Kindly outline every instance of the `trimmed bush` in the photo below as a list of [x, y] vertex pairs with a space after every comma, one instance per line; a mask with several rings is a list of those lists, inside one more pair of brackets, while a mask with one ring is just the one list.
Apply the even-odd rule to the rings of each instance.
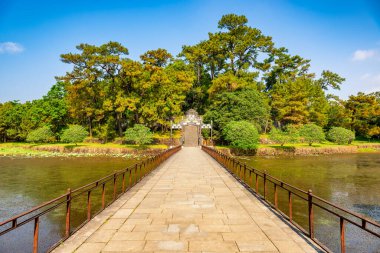
[[259, 141], [259, 136], [257, 128], [252, 124], [246, 121], [232, 121], [227, 124], [223, 130], [223, 134], [225, 139], [229, 142], [232, 147], [244, 150], [249, 150], [256, 149], [258, 145]]
[[280, 130], [282, 129], [272, 128], [269, 134], [269, 139], [277, 143], [281, 144], [282, 147], [285, 143], [293, 143], [297, 141], [298, 133], [297, 129], [294, 127], [290, 125], [289, 125], [285, 131]]
[[55, 139], [54, 135], [49, 126], [44, 126], [30, 132], [27, 136], [27, 137], [26, 141], [29, 142], [42, 143], [53, 142]]
[[69, 128], [66, 129], [61, 136], [61, 141], [63, 142], [70, 143], [74, 143], [76, 144], [80, 142], [83, 142], [86, 137], [88, 136], [88, 132], [85, 129], [85, 128], [79, 125], [70, 125]]
[[342, 144], [350, 144], [355, 138], [355, 133], [347, 129], [340, 127], [334, 127], [330, 129], [327, 135], [327, 138], [331, 141], [341, 145]]
[[322, 127], [318, 126], [314, 124], [307, 124], [303, 126], [302, 127], [299, 132], [301, 138], [302, 136], [304, 139], [309, 145], [310, 146], [314, 143], [319, 143], [323, 141], [325, 141], [325, 135], [323, 131]]
[[153, 139], [153, 134], [148, 127], [145, 126], [140, 124], [135, 124], [133, 128], [126, 129], [125, 136], [126, 141], [132, 142], [138, 145], [144, 145], [152, 143]]

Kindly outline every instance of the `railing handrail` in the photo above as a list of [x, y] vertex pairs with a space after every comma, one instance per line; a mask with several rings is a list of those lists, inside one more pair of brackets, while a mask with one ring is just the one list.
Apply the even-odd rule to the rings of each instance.
[[[266, 199], [266, 180], [274, 184], [275, 190], [274, 208], [279, 211], [282, 216], [286, 217], [289, 221], [297, 226], [301, 231], [305, 233], [315, 242], [325, 250], [329, 251], [328, 248], [314, 237], [313, 212], [313, 205], [317, 206], [326, 211], [340, 218], [341, 244], [341, 251], [345, 253], [344, 221], [346, 221], [379, 238], [380, 238], [380, 234], [377, 232], [369, 229], [366, 225], [370, 224], [376, 228], [380, 228], [380, 223], [377, 222], [365, 216], [342, 207], [320, 197], [312, 194], [311, 190], [306, 191], [287, 183], [281, 180], [255, 168], [248, 166], [244, 163], [242, 163], [231, 156], [225, 154], [218, 150], [202, 145], [202, 149], [226, 168], [232, 172], [236, 176], [240, 178], [250, 187], [252, 187], [246, 183], [246, 172], [253, 173], [258, 177], [264, 178], [264, 196], [259, 193], [258, 188], [258, 182], [256, 178], [256, 188], [255, 190], [256, 194], [263, 198], [273, 208], [273, 204]], [[306, 201], [309, 203], [309, 232], [307, 233], [304, 228], [292, 220], [292, 208], [291, 195], [293, 194]], [[289, 192], [289, 216], [278, 209], [277, 202], [277, 194], [276, 190], [277, 186]], [[236, 172], [235, 170], [237, 166], [244, 169], [244, 177], [241, 178], [241, 171]], [[336, 209], [344, 213], [342, 215], [331, 209]], [[361, 224], [351, 219], [353, 218], [361, 220]], [[299, 193], [306, 195], [302, 197]], [[232, 162], [232, 168], [229, 166]], [[221, 157], [224, 160], [220, 160]], [[315, 201], [316, 199], [319, 203]]]
[[[38, 251], [38, 229], [39, 217], [48, 213], [56, 209], [64, 203], [71, 204], [71, 200], [76, 197], [85, 193], [89, 194], [87, 202], [90, 202], [90, 195], [92, 190], [98, 187], [103, 187], [102, 194], [102, 208], [100, 211], [104, 210], [105, 206], [104, 199], [104, 188], [106, 183], [113, 180], [114, 182], [114, 199], [108, 203], [108, 205], [114, 202], [121, 194], [117, 195], [116, 182], [118, 175], [123, 175], [122, 192], [123, 193], [139, 182], [143, 177], [173, 154], [177, 152], [182, 146], [177, 146], [165, 150], [153, 156], [128, 166], [127, 168], [113, 172], [113, 173], [85, 185], [72, 190], [69, 189], [68, 192], [32, 208], [26, 211], [16, 215], [4, 221], [0, 222], [0, 228], [9, 224], [11, 227], [0, 230], [0, 236], [1, 236], [17, 228], [35, 220], [33, 253]], [[66, 232], [67, 236], [62, 239], [51, 248], [50, 250], [56, 247], [61, 242], [67, 239], [72, 233], [70, 229], [70, 208], [68, 205], [68, 215], [66, 212]], [[91, 203], [87, 203], [89, 208], [88, 215], [88, 219], [79, 226], [79, 229], [91, 219]], [[134, 169], [136, 174], [138, 171], [138, 167], [140, 170], [138, 179], [135, 173], [135, 178], [133, 184], [132, 181], [131, 174]], [[125, 176], [129, 171], [129, 179], [128, 188], [125, 188]], [[28, 215], [38, 211], [39, 212], [29, 217]], [[148, 170], [142, 172], [143, 167]]]

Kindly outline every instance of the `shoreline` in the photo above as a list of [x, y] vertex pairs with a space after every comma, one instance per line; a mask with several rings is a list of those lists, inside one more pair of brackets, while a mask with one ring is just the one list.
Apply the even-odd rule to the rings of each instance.
[[[144, 148], [130, 145], [114, 144], [96, 144], [82, 143], [77, 145], [73, 144], [39, 144], [17, 143], [2, 143], [0, 146], [0, 157], [27, 157], [31, 158], [36, 157], [108, 157], [131, 158], [142, 158], [156, 154], [167, 147], [166, 145], [151, 145]], [[270, 156], [312, 156], [319, 155], [342, 154], [371, 153], [380, 153], [380, 143], [374, 143], [370, 144], [333, 145], [327, 146], [285, 146], [267, 145], [260, 147], [256, 150], [242, 153], [230, 147], [215, 147], [226, 154], [236, 156], [257, 156], [261, 157]]]
[[312, 156], [321, 155], [344, 154], [371, 153], [380, 153], [380, 143], [372, 144], [357, 144], [347, 145], [325, 146], [320, 147], [298, 146], [284, 146], [260, 147], [255, 150], [247, 152], [242, 152], [238, 150], [232, 148], [226, 147], [218, 147], [216, 148], [228, 155], [237, 156], [256, 156], [260, 157], [271, 156], [277, 157], [275, 156]]
[[0, 146], [0, 157], [30, 157], [28, 158], [39, 157], [109, 157], [132, 158], [141, 158], [154, 155], [167, 148], [165, 145], [150, 145], [145, 148], [115, 144], [92, 144], [82, 143], [77, 145], [63, 144], [43, 144], [13, 143], [2, 143]]

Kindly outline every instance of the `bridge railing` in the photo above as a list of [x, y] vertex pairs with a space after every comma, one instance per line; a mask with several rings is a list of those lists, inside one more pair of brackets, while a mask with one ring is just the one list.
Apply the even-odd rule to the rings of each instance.
[[[346, 252], [346, 242], [345, 233], [346, 229], [345, 224], [349, 223], [374, 236], [380, 239], [380, 224], [364, 216], [341, 207], [313, 194], [311, 190], [305, 191], [282, 181], [264, 172], [248, 166], [244, 163], [213, 148], [202, 146], [202, 149], [233, 174], [267, 203], [312, 240], [327, 252], [332, 252], [328, 247], [318, 240], [314, 232], [314, 206], [335, 216], [339, 219], [340, 243], [340, 248], [342, 253]], [[294, 205], [293, 200], [294, 196], [301, 200], [307, 204], [307, 211], [306, 215], [308, 220], [306, 227], [298, 224], [293, 218], [293, 213]], [[287, 214], [279, 208], [278, 197], [280, 188], [287, 193]], [[268, 190], [268, 184], [273, 185], [273, 199], [269, 201]]]
[[[78, 188], [74, 190], [68, 189], [67, 193], [33, 208], [27, 211], [0, 223], [0, 236], [4, 235], [29, 223], [34, 223], [33, 236], [33, 253], [38, 253], [39, 242], [40, 218], [64, 205], [65, 215], [65, 236], [53, 245], [48, 251], [52, 250], [91, 220], [92, 218], [103, 210], [140, 181], [148, 174], [168, 158], [181, 149], [181, 145], [167, 150], [121, 170], [115, 172], [96, 181]], [[87, 211], [87, 218], [78, 226], [74, 229], [71, 227], [72, 223], [71, 221], [72, 201], [84, 195], [86, 200], [85, 204]], [[92, 216], [92, 201], [91, 193], [100, 188], [101, 192], [101, 210]], [[106, 188], [109, 184], [112, 189], [113, 193], [111, 200], [107, 202], [106, 195]], [[121, 185], [117, 185], [117, 181], [121, 181]]]

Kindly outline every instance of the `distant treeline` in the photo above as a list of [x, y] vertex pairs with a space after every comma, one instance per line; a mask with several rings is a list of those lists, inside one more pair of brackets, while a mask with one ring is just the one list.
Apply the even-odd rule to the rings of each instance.
[[328, 70], [323, 71], [319, 77], [309, 71], [310, 61], [299, 56], [289, 54], [285, 47], [276, 47], [271, 37], [263, 34], [259, 29], [248, 26], [246, 17], [233, 14], [223, 15], [218, 24], [219, 32], [209, 33], [208, 38], [193, 46], [183, 46], [182, 51], [178, 56], [174, 57], [165, 49], [150, 50], [140, 56], [141, 61], [135, 61], [128, 58], [128, 49], [117, 42], [110, 42], [100, 46], [85, 44], [78, 44], [76, 53], [61, 54], [61, 61], [74, 67], [64, 75], [56, 77], [57, 82], [43, 98], [30, 102], [22, 103], [11, 101], [0, 105], [0, 137], [2, 141], [24, 141], [29, 132], [43, 126], [49, 126], [57, 136], [70, 124], [79, 124], [86, 127], [91, 136], [107, 141], [123, 135], [126, 129], [131, 127], [137, 123], [146, 125], [154, 131], [167, 131], [171, 120], [175, 120], [187, 110], [193, 108], [203, 115], [205, 123], [213, 120], [216, 134], [229, 122], [244, 120], [253, 123], [260, 132], [268, 132], [272, 127], [283, 128], [290, 124], [298, 126], [308, 123], [314, 123], [326, 129], [341, 127], [355, 131], [357, 136], [371, 138], [380, 136], [380, 93], [365, 94], [361, 93], [351, 96], [346, 101], [326, 93], [332, 89], [339, 89], [346, 79]]

